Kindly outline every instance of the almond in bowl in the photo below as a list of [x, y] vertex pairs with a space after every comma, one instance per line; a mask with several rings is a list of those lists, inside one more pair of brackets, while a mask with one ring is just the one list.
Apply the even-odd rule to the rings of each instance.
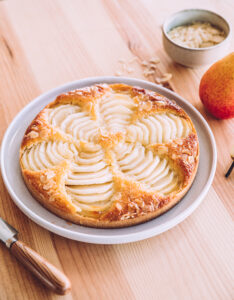
[[172, 41], [173, 41], [179, 45], [190, 48], [203, 48], [210, 47], [216, 45], [220, 43], [224, 40], [226, 36], [224, 31], [218, 28], [207, 22], [206, 23], [200, 22], [193, 22], [195, 23], [179, 26], [174, 28], [169, 31], [168, 35]]
[[188, 67], [196, 67], [213, 63], [224, 56], [227, 52], [231, 41], [231, 29], [229, 23], [221, 16], [211, 11], [199, 9], [188, 9], [175, 13], [166, 20], [163, 25], [163, 42], [164, 48], [167, 53], [175, 62]]

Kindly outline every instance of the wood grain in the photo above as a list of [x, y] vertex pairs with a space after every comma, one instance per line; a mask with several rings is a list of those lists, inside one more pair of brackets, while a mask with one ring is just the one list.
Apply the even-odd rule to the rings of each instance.
[[[86, 0], [52, 0], [34, 0], [8, 1], [0, 1], [0, 139], [13, 118], [24, 106], [39, 94], [66, 82], [90, 76], [113, 75], [120, 68], [118, 61], [121, 57], [128, 60], [135, 55], [142, 59], [147, 59], [154, 55], [160, 58], [158, 75], [168, 72], [174, 74], [169, 86], [194, 105], [207, 120], [214, 133], [218, 149], [218, 161], [217, 170], [213, 185], [199, 208], [185, 221], [171, 230], [159, 236], [140, 242], [123, 245], [95, 245], [76, 242], [55, 235], [40, 227], [27, 218], [12, 202], [0, 177], [0, 215], [19, 230], [21, 239], [67, 274], [73, 285], [72, 293], [61, 299], [210, 299], [233, 299], [234, 265], [232, 229], [233, 223], [234, 173], [227, 179], [223, 176], [231, 163], [229, 149], [234, 138], [234, 120], [217, 121], [205, 112], [198, 95], [198, 88], [201, 77], [207, 67], [188, 69], [173, 63], [163, 50], [161, 38], [161, 24], [166, 17], [176, 11], [194, 6], [213, 10], [223, 15], [234, 25], [233, 14], [234, 6], [232, 1], [198, 0], [196, 5], [184, 0], [169, 1], [139, 0]], [[0, 300], [25, 299], [60, 299], [61, 296], [56, 295], [46, 289], [18, 263], [5, 247], [0, 245]], [[142, 78], [142, 68], [135, 62], [133, 73], [126, 76]]]

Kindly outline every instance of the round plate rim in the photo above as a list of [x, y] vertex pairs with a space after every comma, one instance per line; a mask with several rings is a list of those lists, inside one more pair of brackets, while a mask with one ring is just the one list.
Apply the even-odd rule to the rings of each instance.
[[[2, 141], [1, 150], [0, 162], [2, 177], [5, 185], [12, 199], [22, 212], [37, 224], [50, 231], [67, 238], [83, 242], [99, 244], [119, 244], [138, 241], [152, 237], [162, 233], [172, 228], [187, 218], [201, 203], [208, 191], [212, 183], [215, 174], [217, 161], [217, 153], [215, 140], [212, 132], [208, 124], [204, 118], [196, 108], [182, 97], [174, 92], [165, 88], [144, 80], [126, 77], [104, 76], [106, 77], [90, 77], [70, 82], [54, 88], [38, 96], [23, 108], [15, 117], [10, 124], [5, 133]], [[99, 83], [123, 83], [151, 89], [157, 89], [162, 95], [166, 93], [178, 98], [194, 112], [206, 128], [211, 143], [213, 154], [212, 166], [209, 178], [200, 194], [189, 207], [173, 218], [160, 225], [139, 232], [137, 231], [130, 234], [124, 234], [116, 236], [106, 236], [95, 234], [90, 234], [78, 232], [72, 232], [68, 229], [54, 224], [49, 221], [38, 216], [35, 212], [30, 210], [18, 197], [12, 188], [7, 176], [4, 162], [5, 158], [5, 151], [7, 148], [6, 142], [8, 137], [11, 133], [11, 131], [14, 126], [27, 111], [38, 102], [38, 103], [44, 98], [55, 92], [59, 94], [72, 87], [70, 90], [74, 89], [75, 86], [83, 87]], [[134, 226], [142, 226], [140, 224]], [[93, 228], [94, 232], [97, 228]], [[46, 209], [43, 206], [42, 209]]]

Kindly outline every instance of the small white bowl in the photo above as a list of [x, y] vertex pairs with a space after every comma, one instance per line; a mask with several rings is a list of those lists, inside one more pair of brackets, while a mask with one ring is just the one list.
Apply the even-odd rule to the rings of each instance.
[[[188, 67], [196, 67], [212, 63], [223, 57], [227, 52], [230, 44], [231, 38], [231, 28], [228, 22], [224, 18], [217, 14], [208, 10], [198, 9], [187, 9], [178, 12], [168, 17], [164, 23], [162, 28], [163, 32], [163, 43], [165, 50], [170, 57], [176, 62]], [[210, 47], [202, 48], [190, 48], [179, 45], [169, 38], [168, 33], [172, 28], [183, 25], [191, 23], [196, 21], [207, 22], [223, 30], [226, 36], [224, 40], [220, 43], [216, 45]]]

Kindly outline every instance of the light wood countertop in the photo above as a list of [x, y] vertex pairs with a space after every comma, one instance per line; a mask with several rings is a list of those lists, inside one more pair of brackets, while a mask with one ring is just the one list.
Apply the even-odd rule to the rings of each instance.
[[[217, 12], [230, 20], [233, 27], [234, 2], [230, 1], [200, 0], [193, 3], [183, 0], [170, 1], [140, 0], [86, 0], [40, 0], [0, 1], [0, 142], [9, 124], [15, 116], [27, 103], [40, 94], [66, 82], [92, 76], [114, 75], [119, 68], [119, 58], [130, 59], [135, 55], [144, 60], [156, 55], [162, 61], [159, 65], [160, 73], [173, 73], [173, 78], [169, 81], [172, 89], [193, 104], [207, 120], [213, 131], [218, 149], [218, 159], [216, 175], [212, 186], [204, 200], [197, 210], [182, 223], [164, 234], [139, 242], [122, 245], [98, 245], [75, 242], [56, 235], [40, 227], [29, 219], [18, 209], [10, 198], [0, 176], [0, 215], [19, 230], [22, 240], [66, 273], [71, 280], [73, 286], [72, 293], [62, 299], [167, 299], [226, 299], [233, 299], [234, 266], [232, 225], [234, 190], [234, 172], [227, 180], [224, 175], [231, 163], [229, 150], [234, 140], [234, 120], [216, 120], [206, 113], [198, 96], [198, 88], [201, 77], [207, 68], [189, 69], [173, 63], [163, 50], [161, 35], [161, 25], [164, 19], [173, 12], [190, 7], [206, 8]], [[48, 291], [20, 265], [1, 243], [0, 248], [0, 299], [35, 300], [57, 299], [61, 298]], [[134, 70], [128, 77], [143, 78], [140, 66], [134, 64]]]

